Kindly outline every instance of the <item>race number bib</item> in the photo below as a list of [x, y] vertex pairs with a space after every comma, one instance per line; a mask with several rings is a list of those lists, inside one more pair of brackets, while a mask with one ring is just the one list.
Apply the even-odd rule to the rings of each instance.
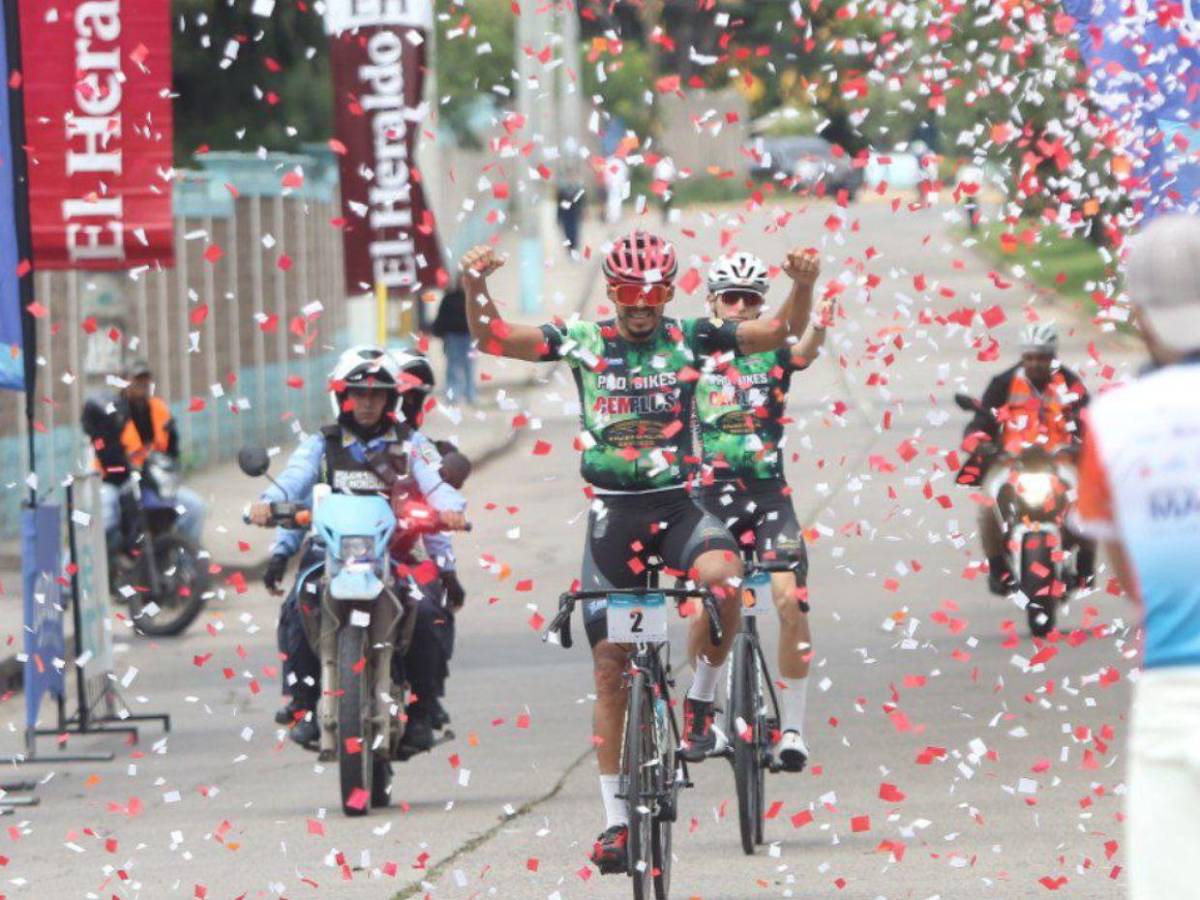
[[746, 616], [756, 616], [766, 614], [773, 606], [772, 588], [770, 574], [766, 572], [753, 572], [742, 581], [742, 614]]
[[613, 593], [609, 595], [607, 609], [608, 640], [617, 643], [658, 643], [667, 641], [667, 611], [665, 594], [636, 595], [632, 594]]

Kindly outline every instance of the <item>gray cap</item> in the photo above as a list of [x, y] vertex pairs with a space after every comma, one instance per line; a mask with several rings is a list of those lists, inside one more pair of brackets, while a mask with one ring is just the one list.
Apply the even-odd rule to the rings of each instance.
[[132, 379], [140, 376], [151, 375], [152, 370], [148, 361], [142, 357], [135, 357], [124, 364], [122, 375], [126, 379]]
[[1155, 219], [1132, 240], [1126, 266], [1128, 291], [1141, 319], [1148, 325], [1160, 342], [1176, 350], [1189, 350], [1200, 347], [1200, 217], [1184, 214], [1173, 214]]

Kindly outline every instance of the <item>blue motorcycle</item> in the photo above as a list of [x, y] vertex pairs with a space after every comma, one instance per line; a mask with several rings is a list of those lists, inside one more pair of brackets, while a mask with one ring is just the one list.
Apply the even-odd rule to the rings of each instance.
[[[403, 759], [400, 746], [403, 733], [407, 686], [394, 680], [392, 659], [410, 643], [417, 605], [409, 586], [398, 582], [388, 551], [398, 524], [392, 504], [381, 495], [334, 494], [325, 484], [314, 488], [311, 509], [289, 501], [271, 503], [271, 525], [310, 529], [310, 540], [324, 549], [324, 559], [300, 575], [301, 591], [318, 594], [320, 615], [305, 619], [305, 629], [320, 661], [322, 692], [318, 707], [321, 761], [338, 761], [343, 812], [356, 817], [389, 803], [392, 759]], [[242, 471], [253, 478], [266, 474], [270, 463], [265, 449], [245, 447], [238, 456]], [[433, 513], [426, 527], [435, 529], [439, 518]], [[406, 532], [418, 526], [405, 522]]]

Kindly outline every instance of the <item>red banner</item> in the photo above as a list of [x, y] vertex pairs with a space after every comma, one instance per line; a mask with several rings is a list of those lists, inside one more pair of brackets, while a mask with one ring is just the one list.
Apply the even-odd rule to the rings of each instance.
[[427, 207], [414, 157], [414, 147], [424, 113], [422, 107], [425, 55], [425, 27], [430, 23], [432, 0], [328, 0], [327, 22], [331, 33], [331, 63], [335, 96], [335, 133], [345, 150], [340, 161], [341, 189], [344, 218], [344, 252], [347, 293], [360, 294], [382, 284], [392, 292], [408, 292], [420, 287], [444, 286], [446, 279], [432, 211]]
[[169, 178], [173, 163], [172, 143], [170, 3], [160, 0], [19, 0], [31, 224], [34, 266], [43, 269], [122, 269], [173, 262], [172, 187]]

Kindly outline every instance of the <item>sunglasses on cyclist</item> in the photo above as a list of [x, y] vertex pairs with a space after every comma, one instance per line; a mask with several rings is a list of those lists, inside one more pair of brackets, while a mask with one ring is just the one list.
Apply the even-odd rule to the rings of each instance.
[[672, 290], [671, 285], [663, 284], [644, 285], [626, 283], [610, 285], [613, 298], [617, 304], [624, 306], [635, 306], [641, 301], [647, 306], [660, 306], [671, 300]]
[[747, 308], [752, 308], [760, 306], [764, 301], [764, 297], [751, 291], [729, 290], [721, 293], [717, 295], [717, 300], [724, 305], [732, 307], [740, 303]]

